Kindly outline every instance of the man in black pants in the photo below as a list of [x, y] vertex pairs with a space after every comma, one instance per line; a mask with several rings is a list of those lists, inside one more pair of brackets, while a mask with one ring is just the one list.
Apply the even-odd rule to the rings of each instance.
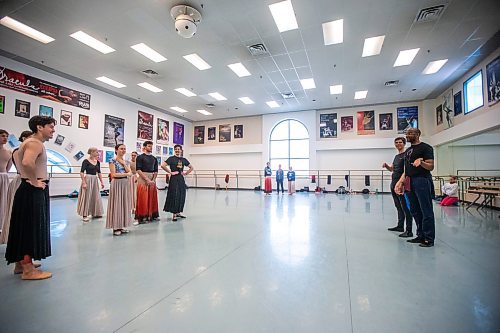
[[[391, 231], [403, 232], [398, 237], [413, 237], [412, 228], [412, 217], [406, 202], [404, 195], [399, 195], [394, 191], [394, 187], [401, 177], [404, 171], [404, 151], [406, 140], [404, 137], [397, 137], [394, 141], [395, 147], [398, 151], [398, 153], [394, 158], [392, 166], [384, 163], [382, 167], [392, 172], [392, 180], [390, 186], [391, 192], [398, 215], [398, 225], [387, 230]], [[406, 231], [404, 231], [404, 223], [406, 219]]]
[[429, 145], [420, 141], [420, 129], [412, 128], [407, 130], [406, 139], [412, 144], [405, 152], [405, 169], [403, 174], [395, 187], [395, 192], [401, 194], [406, 191], [410, 204], [410, 211], [415, 220], [417, 227], [417, 237], [407, 241], [411, 243], [420, 243], [420, 247], [431, 247], [434, 245], [435, 233], [435, 221], [432, 203], [433, 189], [432, 177], [430, 171], [434, 170], [434, 159], [433, 148]]

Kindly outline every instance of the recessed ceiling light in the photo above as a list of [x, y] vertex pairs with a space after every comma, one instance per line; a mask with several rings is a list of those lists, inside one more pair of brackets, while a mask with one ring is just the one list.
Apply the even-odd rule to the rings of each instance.
[[269, 5], [269, 8], [279, 31], [282, 32], [297, 29], [298, 27], [294, 10], [291, 1], [287, 0], [288, 1], [283, 1]]
[[114, 49], [96, 39], [82, 31], [77, 31], [69, 36], [104, 54], [107, 54], [115, 51]]
[[122, 88], [127, 86], [121, 83], [111, 79], [105, 76], [102, 76], [95, 79], [98, 80], [109, 85], [113, 86], [117, 88]]
[[7, 16], [5, 16], [0, 20], [0, 24], [1, 24], [15, 31], [40, 42], [46, 44], [51, 42], [55, 40], [55, 39], [41, 32], [22, 23], [18, 21]]
[[250, 76], [251, 74], [245, 67], [243, 64], [239, 63], [236, 63], [228, 65], [229, 68], [240, 77]]
[[200, 70], [205, 70], [211, 68], [211, 66], [207, 63], [199, 56], [196, 54], [190, 54], [182, 57]]
[[367, 95], [368, 90], [367, 92], [366, 90], [364, 91], [357, 91], [356, 90], [354, 99], [365, 99]]
[[179, 107], [175, 106], [174, 107], [170, 107], [170, 109], [171, 109], [178, 112], [183, 113], [189, 112], [188, 111]]
[[174, 90], [188, 97], [192, 97], [197, 95], [195, 94], [191, 91], [185, 88], [178, 88]]
[[265, 103], [271, 108], [275, 108], [279, 107], [279, 104], [275, 101], [269, 101]]
[[145, 44], [144, 43], [141, 43], [131, 46], [132, 50], [133, 49], [144, 56], [157, 63], [160, 62], [167, 60], [167, 58], [166, 58]]
[[309, 78], [311, 79], [304, 79], [300, 80], [300, 82], [304, 90], [311, 89], [312, 89], [316, 88], [315, 83], [313, 78]]
[[343, 42], [343, 18], [338, 20], [325, 23], [322, 24], [324, 41], [324, 45], [338, 44]]
[[409, 65], [410, 65], [417, 54], [419, 50], [419, 48], [415, 48], [417, 49], [412, 49], [401, 51], [400, 52], [393, 66], [394, 67]]
[[254, 100], [253, 102], [249, 97], [242, 97], [238, 99], [243, 102], [245, 104], [254, 104]]
[[330, 94], [342, 94], [343, 88], [343, 86], [341, 85], [332, 85], [334, 86], [330, 86]]
[[141, 82], [143, 83], [139, 83], [138, 85], [146, 89], [156, 93], [160, 92], [164, 91], [163, 90], [150, 84], [146, 82]]
[[365, 39], [364, 44], [363, 50], [362, 57], [365, 57], [372, 56], [380, 54], [383, 43], [385, 39], [385, 35], [374, 37], [373, 37]]
[[211, 115], [213, 114], [205, 110], [197, 110], [197, 112], [201, 113], [201, 114], [205, 115], [209, 116], [207, 115]]
[[214, 93], [209, 93], [208, 95], [215, 99], [219, 101], [226, 100], [228, 99], [222, 95], [221, 94], [217, 92], [212, 92]]
[[428, 74], [433, 74], [439, 71], [444, 64], [449, 60], [447, 59], [442, 59], [444, 60], [440, 60], [429, 62], [428, 64], [425, 68], [422, 73], [427, 75]]

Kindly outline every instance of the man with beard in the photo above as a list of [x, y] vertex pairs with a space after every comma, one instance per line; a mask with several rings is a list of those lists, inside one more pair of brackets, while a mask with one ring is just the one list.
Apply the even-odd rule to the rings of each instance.
[[136, 162], [136, 168], [138, 176], [136, 207], [135, 214], [135, 218], [139, 223], [143, 223], [144, 220], [151, 221], [159, 217], [156, 179], [158, 172], [158, 160], [152, 155], [153, 143], [152, 141], [145, 141], [143, 144], [143, 149], [144, 153], [137, 157]]
[[420, 247], [431, 247], [434, 245], [435, 233], [435, 221], [432, 203], [433, 191], [432, 177], [430, 171], [434, 170], [434, 159], [433, 148], [429, 145], [420, 141], [421, 130], [414, 128], [409, 128], [406, 135], [407, 140], [411, 145], [405, 152], [405, 165], [404, 172], [395, 187], [395, 192], [401, 195], [405, 190], [409, 199], [411, 214], [415, 220], [417, 227], [417, 237], [407, 241], [411, 243], [420, 243]]

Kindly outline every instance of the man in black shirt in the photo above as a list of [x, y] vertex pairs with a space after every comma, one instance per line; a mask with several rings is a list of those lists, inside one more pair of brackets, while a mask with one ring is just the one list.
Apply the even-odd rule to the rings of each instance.
[[136, 162], [136, 168], [138, 176], [137, 193], [137, 201], [136, 205], [135, 218], [140, 224], [145, 220], [151, 221], [159, 217], [157, 192], [156, 181], [158, 170], [158, 161], [152, 154], [153, 142], [149, 141], [145, 141], [143, 144], [143, 149], [144, 153], [137, 157]]
[[[399, 153], [394, 158], [392, 166], [384, 163], [382, 167], [392, 172], [392, 180], [390, 186], [391, 192], [398, 215], [398, 226], [387, 229], [390, 231], [404, 232], [398, 236], [401, 237], [413, 237], [412, 228], [412, 217], [404, 196], [405, 195], [399, 195], [394, 191], [394, 187], [401, 177], [404, 171], [404, 151], [406, 140], [404, 137], [397, 137], [394, 141], [395, 146]], [[406, 231], [404, 231], [404, 223], [406, 219]]]
[[435, 221], [432, 203], [433, 189], [431, 172], [434, 168], [434, 159], [433, 148], [429, 145], [420, 141], [420, 130], [415, 128], [410, 128], [407, 132], [406, 136], [411, 145], [405, 152], [405, 167], [404, 172], [397, 184], [395, 188], [396, 193], [402, 194], [406, 190], [410, 204], [410, 211], [415, 220], [417, 227], [417, 237], [407, 241], [411, 243], [420, 243], [420, 247], [430, 247], [434, 245], [435, 233]]

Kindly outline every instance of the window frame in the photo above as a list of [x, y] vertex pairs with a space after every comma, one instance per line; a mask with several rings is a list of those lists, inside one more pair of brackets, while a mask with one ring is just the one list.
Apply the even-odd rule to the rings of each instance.
[[[310, 158], [310, 149], [307, 157], [291, 157], [291, 153], [290, 148], [291, 146], [290, 141], [307, 141], [308, 145], [310, 144], [310, 134], [308, 129], [306, 125], [299, 120], [293, 119], [284, 119], [275, 125], [270, 132], [269, 139], [269, 152], [268, 161], [272, 163], [273, 160], [287, 160], [289, 167], [290, 165], [290, 161], [295, 160], [308, 160], [308, 170], [310, 166], [309, 164]], [[272, 150], [271, 143], [273, 142], [277, 142], [279, 141], [283, 142], [283, 141], [287, 142], [287, 146], [288, 150], [287, 153], [287, 157], [279, 157], [273, 158], [272, 154]], [[291, 129], [290, 122], [296, 122], [300, 124], [306, 130], [307, 136], [306, 138], [294, 139], [290, 138], [291, 136]], [[276, 128], [287, 121], [288, 129], [288, 135], [286, 139], [273, 139], [273, 134]]]
[[[463, 111], [465, 115], [470, 113], [484, 106], [484, 87], [482, 69], [481, 69], [475, 73], [466, 80], [463, 84], [464, 105]], [[468, 110], [468, 105], [467, 101], [468, 99], [467, 84], [476, 78], [479, 74], [481, 77], [481, 105], [480, 105], [475, 108], [471, 110]]]

